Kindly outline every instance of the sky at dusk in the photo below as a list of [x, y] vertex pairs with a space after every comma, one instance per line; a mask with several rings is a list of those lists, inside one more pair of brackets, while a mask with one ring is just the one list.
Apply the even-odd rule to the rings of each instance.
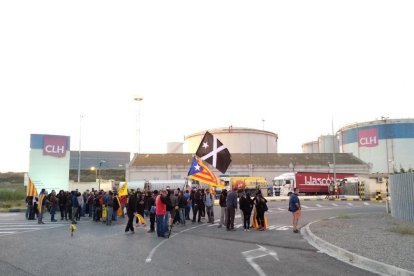
[[[414, 91], [414, 1], [43, 1], [0, 1], [0, 118], [1, 125], [0, 172], [29, 170], [30, 133], [71, 136], [71, 150], [83, 150], [136, 152], [139, 128], [140, 153], [166, 153], [167, 142], [183, 142], [185, 135], [209, 129], [228, 126], [264, 129], [278, 134], [278, 152], [301, 152], [301, 144], [318, 139], [319, 135], [332, 134], [332, 121], [335, 131], [348, 124], [378, 119], [384, 116], [393, 119], [414, 117], [411, 99]], [[144, 98], [140, 103], [133, 100], [136, 96]]]

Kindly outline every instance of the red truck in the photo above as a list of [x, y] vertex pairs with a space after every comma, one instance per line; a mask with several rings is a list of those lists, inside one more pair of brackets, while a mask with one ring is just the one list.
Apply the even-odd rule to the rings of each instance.
[[[290, 173], [285, 173], [274, 178], [273, 183], [273, 195], [287, 195], [289, 191], [293, 191], [293, 188], [296, 188], [298, 193], [308, 195], [325, 194], [329, 194], [329, 187], [331, 183], [334, 184], [334, 173], [307, 172], [292, 172]], [[349, 173], [336, 173], [336, 179], [339, 183], [344, 179], [351, 177], [355, 177], [355, 174]]]

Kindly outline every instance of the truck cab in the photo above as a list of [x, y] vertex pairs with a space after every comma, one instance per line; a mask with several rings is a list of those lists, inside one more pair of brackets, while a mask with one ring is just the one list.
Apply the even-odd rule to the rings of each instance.
[[273, 196], [286, 196], [291, 190], [293, 193], [293, 189], [297, 186], [296, 185], [295, 173], [285, 173], [278, 176], [273, 179]]

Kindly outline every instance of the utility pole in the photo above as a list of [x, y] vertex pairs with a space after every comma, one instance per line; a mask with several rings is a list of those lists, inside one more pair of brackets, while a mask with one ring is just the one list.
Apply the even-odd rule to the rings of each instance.
[[82, 122], [83, 115], [81, 113], [80, 117], [79, 136], [79, 143], [78, 160], [78, 173], [77, 182], [80, 183], [81, 164], [81, 144]]

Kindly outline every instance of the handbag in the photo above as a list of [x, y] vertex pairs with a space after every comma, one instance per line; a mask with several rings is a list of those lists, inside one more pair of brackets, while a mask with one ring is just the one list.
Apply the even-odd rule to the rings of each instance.
[[151, 214], [155, 214], [156, 210], [156, 207], [155, 206], [151, 206], [150, 212]]

